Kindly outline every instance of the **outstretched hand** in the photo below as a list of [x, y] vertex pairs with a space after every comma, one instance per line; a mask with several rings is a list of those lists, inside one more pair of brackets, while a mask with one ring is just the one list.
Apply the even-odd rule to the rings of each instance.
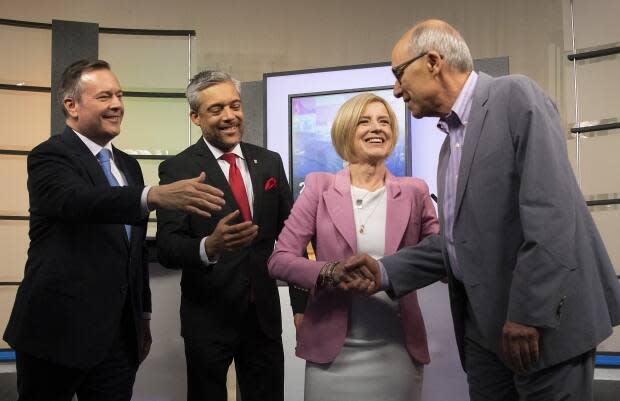
[[223, 192], [212, 186], [203, 183], [207, 175], [203, 172], [197, 177], [178, 181], [168, 184], [151, 187], [147, 198], [147, 202], [150, 209], [169, 209], [180, 210], [206, 217], [211, 217], [211, 212], [219, 211], [225, 202], [223, 198]]

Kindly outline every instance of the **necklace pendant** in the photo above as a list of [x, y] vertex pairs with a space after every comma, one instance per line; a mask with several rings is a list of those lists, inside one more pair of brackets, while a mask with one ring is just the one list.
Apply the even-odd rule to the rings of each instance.
[[365, 226], [366, 225], [362, 224], [359, 229], [359, 233], [362, 234], [366, 233], [365, 232]]

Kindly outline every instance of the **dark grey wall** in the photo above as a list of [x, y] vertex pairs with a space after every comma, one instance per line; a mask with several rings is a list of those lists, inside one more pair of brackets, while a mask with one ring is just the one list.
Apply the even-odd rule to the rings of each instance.
[[65, 68], [77, 60], [84, 59], [94, 60], [98, 59], [99, 29], [99, 24], [57, 20], [52, 20], [52, 51], [51, 74], [51, 131], [52, 135], [60, 133], [63, 129], [65, 124], [65, 120], [60, 103], [58, 101], [58, 89], [60, 82], [61, 75]]
[[243, 82], [241, 85], [241, 96], [244, 114], [244, 123], [245, 127], [243, 141], [260, 146], [264, 146], [265, 142], [264, 123], [264, 115], [263, 81], [253, 81], [251, 82]]
[[479, 72], [481, 71], [494, 77], [502, 76], [509, 74], [509, 61], [508, 57], [499, 57], [495, 58], [478, 59], [474, 60], [474, 70]]

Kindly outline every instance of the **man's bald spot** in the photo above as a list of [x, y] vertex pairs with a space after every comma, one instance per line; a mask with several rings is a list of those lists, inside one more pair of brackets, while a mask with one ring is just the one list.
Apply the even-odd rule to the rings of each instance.
[[436, 19], [429, 19], [421, 22], [415, 25], [408, 31], [403, 36], [403, 38], [407, 36], [410, 41], [417, 36], [422, 32], [427, 29], [433, 29], [443, 31], [451, 35], [458, 37], [462, 39], [462, 37], [459, 31], [445, 21]]

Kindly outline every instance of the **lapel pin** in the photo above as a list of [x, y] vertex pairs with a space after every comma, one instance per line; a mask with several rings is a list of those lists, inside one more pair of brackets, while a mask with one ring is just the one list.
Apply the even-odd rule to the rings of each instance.
[[253, 163], [256, 164], [257, 164], [257, 160], [255, 159], [253, 159]]

